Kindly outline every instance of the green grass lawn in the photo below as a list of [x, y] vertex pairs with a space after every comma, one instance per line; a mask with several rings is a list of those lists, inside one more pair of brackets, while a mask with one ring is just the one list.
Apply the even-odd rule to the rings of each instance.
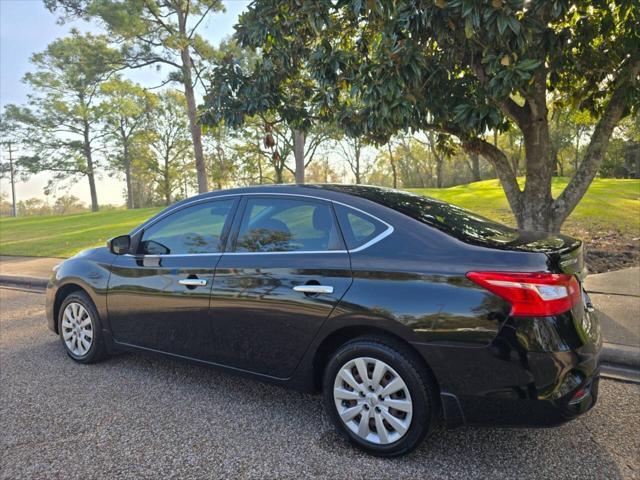
[[[85, 248], [102, 245], [109, 238], [127, 232], [157, 212], [158, 208], [134, 210], [112, 210], [103, 212], [61, 216], [14, 218], [0, 218], [0, 254], [37, 256], [68, 257]], [[640, 180], [597, 179], [593, 183], [585, 197], [565, 224], [565, 230], [583, 237], [603, 231], [607, 232], [614, 231], [636, 237], [640, 236]], [[513, 225], [514, 221], [501, 188], [497, 180], [490, 180], [444, 189], [415, 189], [411, 191], [438, 198], [474, 211], [487, 217]], [[554, 194], [558, 194], [566, 184], [567, 179], [554, 179]]]
[[[565, 231], [590, 232], [601, 230], [608, 231], [612, 230], [627, 234], [640, 234], [640, 180], [614, 179], [595, 179], [589, 189], [588, 192], [563, 226]], [[411, 191], [443, 200], [473, 211], [490, 218], [514, 226], [515, 221], [498, 180], [488, 180], [444, 189], [411, 189]], [[559, 195], [568, 182], [568, 178], [554, 178], [552, 188], [554, 197]], [[521, 179], [521, 186], [525, 180]]]
[[83, 249], [95, 246], [104, 245], [107, 239], [118, 235], [127, 233], [161, 209], [158, 208], [149, 208], [130, 210], [111, 210], [103, 212], [56, 216], [37, 216], [21, 218], [0, 218], [0, 254], [7, 255], [18, 255], [56, 257], [66, 258]]

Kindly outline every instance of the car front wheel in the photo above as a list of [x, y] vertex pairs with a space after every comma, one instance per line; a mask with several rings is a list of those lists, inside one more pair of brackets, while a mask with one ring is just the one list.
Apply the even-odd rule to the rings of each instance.
[[435, 388], [424, 368], [407, 347], [388, 343], [384, 339], [362, 338], [350, 341], [337, 350], [325, 369], [323, 395], [326, 410], [339, 431], [353, 444], [373, 455], [390, 457], [406, 454], [418, 446], [430, 431], [435, 420]]
[[106, 355], [98, 313], [93, 303], [86, 293], [78, 291], [72, 293], [64, 299], [59, 310], [58, 326], [61, 339], [67, 354], [74, 360], [80, 363], [94, 363], [103, 359]]

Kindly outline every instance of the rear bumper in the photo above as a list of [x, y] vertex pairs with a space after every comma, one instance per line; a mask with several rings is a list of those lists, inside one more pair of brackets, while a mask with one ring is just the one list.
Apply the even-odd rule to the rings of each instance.
[[[553, 355], [539, 363], [535, 359], [530, 366], [534, 368], [557, 361], [563, 372], [548, 386], [537, 385], [535, 379], [523, 388], [515, 388], [510, 393], [504, 390], [500, 392], [479, 392], [474, 395], [464, 394], [458, 399], [463, 419], [457, 418], [458, 424], [462, 419], [466, 423], [477, 424], [530, 427], [549, 427], [559, 425], [575, 418], [587, 412], [596, 404], [598, 396], [599, 370], [597, 358], [579, 363], [568, 362]], [[580, 357], [578, 353], [574, 351], [574, 357]]]
[[[531, 340], [523, 337], [524, 333], [508, 322], [491, 344], [481, 347], [450, 345], [414, 344], [432, 368], [440, 386], [445, 420], [448, 426], [457, 426], [465, 423], [531, 427], [542, 427], [558, 425], [577, 417], [591, 409], [597, 401], [598, 396], [600, 340], [599, 336], [568, 346], [566, 342], [551, 338], [549, 344], [554, 346], [563, 345], [562, 350], [531, 351]], [[575, 322], [573, 314], [567, 313], [568, 318], [536, 319], [544, 323], [557, 324], [567, 321]], [[553, 329], [536, 329], [551, 337]], [[594, 317], [590, 322], [598, 322]]]

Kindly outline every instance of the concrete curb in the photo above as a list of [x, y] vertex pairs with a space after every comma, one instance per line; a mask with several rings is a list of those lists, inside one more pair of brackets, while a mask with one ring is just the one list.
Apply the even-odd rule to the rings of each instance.
[[603, 345], [600, 357], [603, 362], [624, 367], [628, 367], [638, 369], [640, 369], [640, 347], [635, 347], [610, 343], [604, 342]]
[[0, 286], [6, 286], [18, 288], [29, 288], [41, 290], [45, 290], [48, 283], [48, 279], [44, 278], [36, 277], [32, 277], [9, 275], [0, 275]]

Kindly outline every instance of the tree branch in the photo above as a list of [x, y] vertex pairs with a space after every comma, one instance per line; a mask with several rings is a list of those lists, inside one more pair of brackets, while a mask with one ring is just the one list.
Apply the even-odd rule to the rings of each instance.
[[530, 115], [531, 113], [527, 103], [523, 106], [518, 105], [514, 100], [510, 98], [503, 99], [505, 100], [496, 101], [496, 103], [505, 114], [510, 118], [522, 129], [530, 120]]
[[619, 83], [594, 130], [584, 158], [575, 174], [563, 192], [554, 202], [553, 207], [557, 220], [561, 224], [570, 214], [584, 195], [595, 177], [601, 164], [612, 133], [615, 127], [623, 117], [627, 106], [626, 97], [627, 89], [639, 87], [638, 75], [640, 74], [640, 57], [633, 58], [629, 66], [629, 72], [625, 76], [629, 81]]
[[174, 35], [176, 33], [172, 26], [169, 24], [164, 22], [160, 16], [154, 11], [154, 7], [150, 4], [148, 0], [145, 0], [144, 3], [147, 8], [147, 9], [156, 20], [158, 24], [162, 26], [169, 34]]
[[191, 39], [199, 26], [211, 10], [213, 7], [213, 3], [207, 7], [205, 11], [201, 14], [200, 18], [196, 23], [187, 36], [188, 39]]
[[507, 157], [501, 150], [483, 139], [477, 138], [463, 142], [463, 147], [466, 152], [480, 154], [494, 165], [495, 169], [505, 193], [511, 209], [514, 213], [520, 211], [520, 207], [522, 192], [517, 182], [517, 178]]

